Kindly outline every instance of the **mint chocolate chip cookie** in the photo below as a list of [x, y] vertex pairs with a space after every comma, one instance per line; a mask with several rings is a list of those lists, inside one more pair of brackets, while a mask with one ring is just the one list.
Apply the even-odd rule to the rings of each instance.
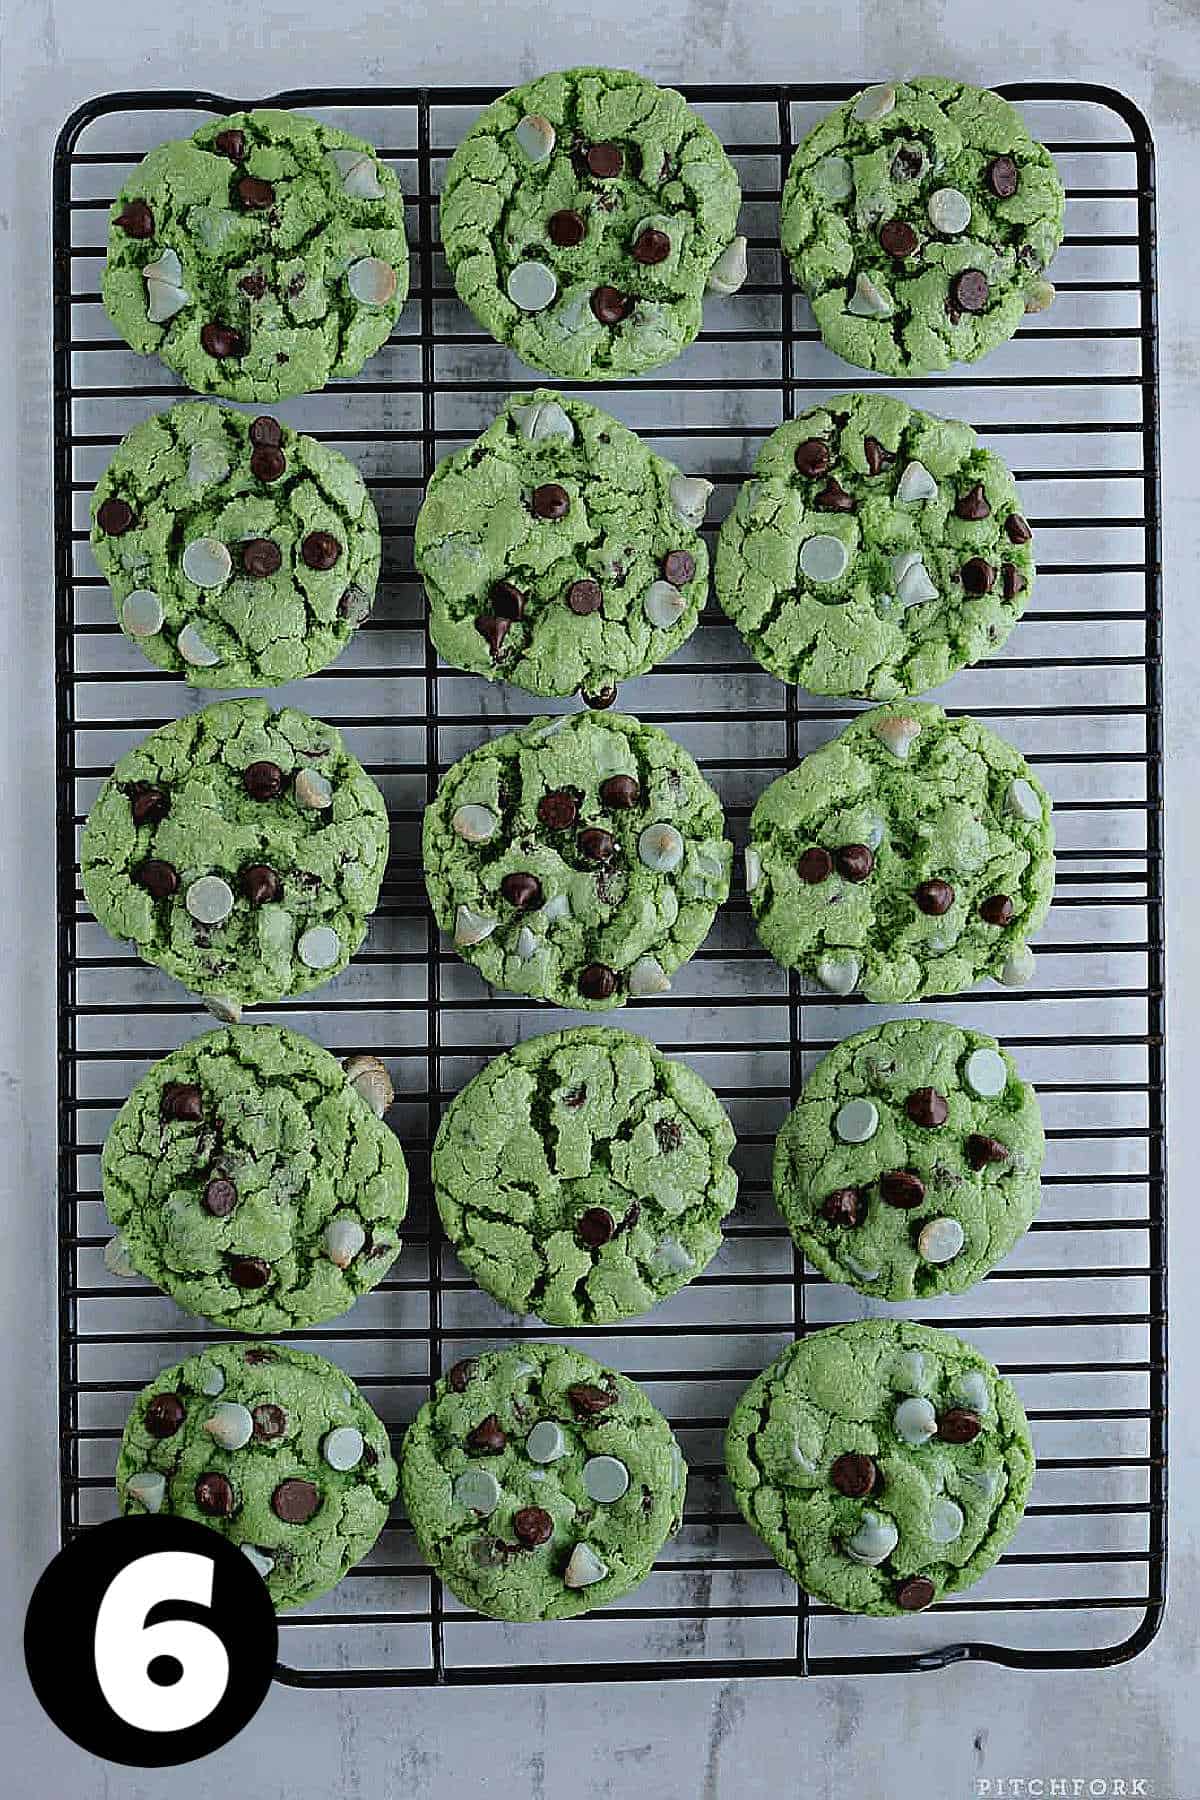
[[114, 937], [131, 940], [139, 954], [230, 1014], [242, 1004], [275, 1000], [308, 991], [344, 969], [366, 935], [368, 917], [377, 901], [388, 853], [389, 825], [383, 797], [333, 728], [291, 708], [274, 713], [263, 700], [228, 700], [163, 726], [120, 760], [89, 813], [81, 845], [82, 887], [97, 919]]
[[820, 694], [890, 699], [927, 690], [1003, 645], [1024, 610], [1035, 579], [1031, 537], [1010, 472], [1000, 458], [980, 445], [970, 426], [924, 414], [885, 394], [842, 394], [772, 432], [721, 531], [716, 566], [717, 597], [761, 663], [779, 678]]
[[115, 1477], [123, 1514], [157, 1513], [199, 1521], [239, 1546], [264, 1581], [279, 1612], [301, 1606], [333, 1588], [372, 1548], [385, 1524], [399, 1479], [385, 1428], [347, 1374], [325, 1359], [280, 1345], [226, 1343], [213, 1346], [164, 1371], [140, 1392], [124, 1431]]
[[158, 355], [193, 390], [259, 403], [319, 390], [333, 377], [353, 376], [387, 340], [408, 292], [408, 264], [403, 197], [396, 176], [361, 139], [310, 118], [277, 109], [259, 109], [208, 122], [189, 138], [165, 143], [149, 153], [126, 182], [111, 209], [102, 296], [113, 325], [136, 352]]
[[95, 491], [91, 508], [91, 542], [99, 567], [111, 585], [120, 626], [154, 664], [204, 688], [264, 687], [299, 679], [324, 667], [336, 657], [371, 610], [380, 564], [380, 534], [375, 510], [359, 471], [340, 453], [267, 417], [252, 418], [232, 408], [191, 401], [142, 422], [123, 440]]
[[1044, 1135], [1037, 1098], [1000, 1045], [986, 1034], [929, 1019], [903, 1019], [849, 1037], [822, 1059], [805, 1084], [799, 1101], [778, 1135], [774, 1160], [774, 1194], [790, 1231], [809, 1261], [829, 1278], [891, 1302], [962, 1292], [986, 1275], [1027, 1230], [1039, 1207]]
[[632, 431], [592, 405], [540, 390], [514, 396], [479, 440], [443, 461], [434, 472], [416, 522], [414, 554], [430, 600], [430, 637], [450, 664], [545, 695], [596, 694], [648, 669], [678, 649], [692, 633], [708, 592], [708, 553], [699, 529], [712, 484], [689, 477], [648, 449]]
[[735, 235], [741, 196], [737, 176], [718, 139], [677, 93], [633, 73], [601, 68], [578, 68], [541, 77], [500, 97], [476, 121], [448, 164], [440, 207], [442, 240], [459, 296], [489, 333], [530, 365], [562, 379], [607, 379], [644, 372], [673, 359], [701, 329], [705, 288], [734, 293], [746, 276], [746, 242]]
[[311, 1040], [275, 1026], [236, 1026], [192, 1040], [150, 1068], [119, 1112], [103, 1147], [102, 1170], [105, 1204], [129, 1264], [163, 1289], [185, 1309], [235, 1331], [257, 1334], [301, 1329], [339, 1315], [384, 1278], [400, 1251], [399, 1229], [407, 1208], [408, 1176], [401, 1146], [381, 1116], [392, 1096], [387, 1071], [377, 1058], [356, 1056], [343, 1065]]
[[509, 1312], [535, 1315], [555, 1326], [583, 1326], [636, 1316], [678, 1290], [707, 1266], [722, 1244], [721, 1221], [735, 1203], [737, 1182], [729, 1160], [735, 1141], [732, 1127], [712, 1090], [683, 1064], [670, 1060], [642, 1038], [609, 1027], [582, 1027], [531, 1038], [490, 1062], [456, 1097], [443, 1118], [433, 1150], [432, 1179], [443, 1226], [461, 1264]]
[[575, 1617], [625, 1596], [649, 1574], [657, 1555], [681, 1521], [688, 1471], [667, 1422], [633, 1381], [566, 1347], [524, 1342], [516, 1347], [455, 1363], [407, 1431], [401, 1457], [403, 1498], [422, 1552], [457, 1598], [491, 1618], [524, 1622]]
[[863, 713], [831, 740], [769, 786], [752, 811], [746, 859], [747, 892], [760, 939], [774, 958], [841, 996], [858, 989], [868, 1000], [887, 1003], [959, 993], [987, 975], [1017, 987], [1033, 979], [1033, 958], [1026, 941], [1042, 924], [1055, 886], [1051, 800], [1016, 749], [971, 717], [951, 718], [929, 702]]
[[947, 1332], [909, 1323], [868, 1320], [817, 1331], [792, 1346], [753, 1382], [735, 1406], [726, 1438], [726, 1464], [733, 1495], [748, 1523], [785, 1571], [813, 1597], [848, 1612], [888, 1617], [918, 1611], [970, 1587], [998, 1560], [1021, 1520], [1036, 1466], [1028, 1422], [1013, 1387], [971, 1346]]
[[582, 713], [535, 719], [524, 728], [491, 740], [452, 765], [425, 815], [423, 841], [426, 882], [434, 914], [459, 951], [495, 987], [576, 1008], [604, 1009], [667, 991], [672, 973], [701, 945], [728, 890], [732, 847], [725, 838], [721, 804], [690, 756], [660, 730], [619, 714]]
[[994, 93], [938, 77], [872, 86], [838, 107], [807, 136], [794, 155], [785, 183], [781, 216], [782, 244], [828, 348], [855, 365], [895, 376], [919, 376], [977, 359], [1015, 334], [1025, 313], [1044, 310], [1055, 292], [1043, 274], [1063, 239], [1064, 190], [1048, 151], [1030, 136], [1014, 106]]

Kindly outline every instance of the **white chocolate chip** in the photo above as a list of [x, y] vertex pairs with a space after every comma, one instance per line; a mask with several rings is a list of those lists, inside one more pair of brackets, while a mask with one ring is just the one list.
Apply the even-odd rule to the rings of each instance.
[[953, 1500], [946, 1496], [940, 1496], [933, 1503], [930, 1515], [929, 1536], [933, 1543], [943, 1545], [955, 1542], [961, 1535], [965, 1521], [963, 1512]]
[[851, 955], [844, 957], [823, 956], [816, 965], [816, 978], [828, 991], [840, 995], [852, 993], [859, 979], [860, 963], [856, 956]]
[[531, 403], [512, 408], [512, 416], [525, 442], [536, 443], [554, 439], [562, 439], [569, 443], [575, 440], [575, 428], [565, 409], [556, 401], [535, 400]]
[[871, 1509], [865, 1509], [857, 1531], [845, 1543], [846, 1554], [857, 1564], [874, 1567], [881, 1564], [896, 1547], [899, 1537], [898, 1529], [891, 1519]]
[[253, 1435], [254, 1425], [251, 1413], [245, 1406], [235, 1402], [221, 1402], [203, 1423], [203, 1429], [226, 1451], [236, 1451], [245, 1446]]
[[230, 916], [234, 907], [234, 894], [228, 883], [218, 876], [204, 876], [191, 883], [185, 894], [186, 909], [196, 922], [204, 926], [217, 926]]
[[835, 203], [850, 197], [853, 191], [853, 174], [850, 161], [840, 154], [830, 154], [816, 164], [810, 174], [810, 180], [817, 193], [827, 201]]
[[1039, 823], [1042, 818], [1041, 800], [1036, 790], [1029, 781], [1018, 779], [1010, 784], [1005, 796], [1005, 808], [1011, 814], [1029, 823]]
[[648, 1259], [649, 1265], [654, 1272], [660, 1274], [687, 1274], [695, 1268], [695, 1259], [678, 1238], [671, 1236], [664, 1236], [655, 1247]]
[[995, 1499], [1000, 1490], [1003, 1475], [998, 1467], [991, 1466], [974, 1470], [962, 1469], [962, 1478], [980, 1491], [989, 1504]]
[[138, 1501], [149, 1513], [156, 1514], [160, 1511], [166, 1494], [166, 1480], [164, 1475], [158, 1471], [146, 1470], [133, 1473], [124, 1484], [125, 1495]]
[[890, 567], [899, 600], [905, 607], [925, 603], [938, 597], [938, 589], [929, 576], [920, 553], [915, 551], [899, 552], [890, 559]]
[[324, 1246], [326, 1257], [344, 1272], [366, 1245], [366, 1233], [360, 1222], [350, 1216], [332, 1219], [327, 1225], [324, 1234]]
[[687, 609], [688, 601], [686, 595], [672, 584], [662, 580], [655, 580], [644, 594], [643, 609], [651, 625], [657, 629], [668, 630], [674, 627]]
[[584, 1488], [590, 1498], [598, 1504], [613, 1504], [627, 1492], [630, 1484], [629, 1472], [625, 1464], [614, 1456], [603, 1454], [589, 1458], [583, 1466], [581, 1477]]
[[658, 822], [645, 828], [638, 838], [638, 856], [643, 865], [658, 873], [668, 873], [677, 868], [684, 856], [685, 844], [682, 835], [675, 827], [664, 822]]
[[668, 991], [672, 985], [662, 965], [654, 958], [646, 956], [637, 960], [629, 971], [628, 982], [628, 992], [632, 998], [641, 998]]
[[962, 1249], [965, 1241], [965, 1233], [962, 1225], [957, 1219], [949, 1217], [939, 1217], [927, 1221], [919, 1233], [917, 1247], [921, 1259], [928, 1264], [938, 1266], [952, 1261]]
[[990, 1396], [987, 1379], [982, 1370], [967, 1370], [956, 1378], [952, 1391], [954, 1399], [959, 1403], [975, 1411], [982, 1416], [986, 1415], [990, 1408]]
[[918, 1350], [909, 1349], [901, 1352], [897, 1358], [895, 1380], [898, 1387], [913, 1394], [919, 1394], [924, 1391], [927, 1381], [927, 1369], [923, 1353]]
[[362, 1434], [355, 1426], [341, 1426], [331, 1430], [324, 1437], [321, 1448], [323, 1457], [330, 1467], [339, 1472], [346, 1472], [356, 1467], [362, 1458], [365, 1446]]
[[965, 231], [970, 223], [972, 210], [970, 201], [965, 194], [953, 187], [938, 188], [931, 194], [927, 204], [927, 212], [931, 226], [938, 233], [945, 236], [956, 236]]
[[551, 305], [558, 291], [557, 279], [553, 271], [544, 263], [534, 260], [525, 260], [516, 264], [510, 272], [505, 286], [508, 297], [521, 311], [532, 314], [541, 312]]
[[106, 1242], [102, 1253], [105, 1267], [109, 1273], [120, 1279], [137, 1279], [141, 1275], [129, 1258], [126, 1240], [121, 1232], [117, 1232]]
[[397, 290], [398, 282], [395, 267], [380, 259], [367, 257], [354, 262], [347, 272], [347, 285], [352, 297], [361, 304], [376, 307], [385, 306], [391, 301]]
[[844, 574], [850, 559], [849, 550], [839, 537], [829, 534], [817, 534], [805, 540], [800, 550], [798, 561], [800, 570], [809, 580], [819, 584], [825, 584], [837, 581]]
[[1020, 987], [1028, 985], [1033, 979], [1035, 971], [1035, 961], [1033, 953], [1027, 944], [1019, 944], [1010, 954], [1001, 969], [998, 978], [1002, 985], [1010, 987]]
[[871, 726], [872, 733], [899, 760], [907, 760], [911, 746], [921, 730], [920, 722], [914, 718], [888, 714], [876, 719]]
[[209, 589], [220, 587], [230, 577], [232, 560], [228, 546], [214, 537], [202, 536], [191, 541], [184, 549], [181, 561], [182, 570], [187, 579], [200, 588]]
[[963, 1068], [963, 1077], [967, 1086], [979, 1097], [994, 1098], [1004, 1093], [1008, 1079], [1007, 1066], [999, 1051], [988, 1048], [979, 1048], [969, 1054]]
[[200, 1390], [206, 1397], [215, 1398], [223, 1392], [226, 1385], [225, 1373], [219, 1364], [212, 1364], [205, 1372]]
[[127, 596], [122, 605], [122, 627], [131, 637], [140, 638], [156, 635], [161, 629], [165, 615], [163, 604], [158, 595], [149, 589], [135, 589]]
[[678, 474], [671, 478], [669, 485], [669, 495], [672, 508], [679, 520], [694, 529], [698, 529], [703, 523], [709, 498], [714, 490], [714, 484], [703, 478], [688, 477]]
[[381, 1120], [395, 1100], [395, 1090], [386, 1066], [378, 1057], [370, 1054], [358, 1054], [345, 1060], [342, 1066], [349, 1084]]
[[379, 168], [374, 158], [367, 151], [346, 147], [327, 152], [328, 159], [333, 165], [339, 177], [343, 191], [349, 197], [359, 199], [375, 199], [383, 197], [383, 189], [379, 177]]
[[937, 1416], [932, 1403], [924, 1396], [914, 1396], [906, 1399], [897, 1406], [893, 1419], [893, 1426], [898, 1437], [909, 1446], [917, 1446], [926, 1442], [937, 1433]]
[[203, 487], [225, 479], [230, 474], [231, 464], [222, 444], [209, 440], [201, 440], [192, 445], [189, 455], [187, 480], [190, 487]]
[[464, 840], [471, 843], [483, 843], [489, 841], [496, 831], [499, 821], [497, 815], [488, 807], [478, 804], [465, 804], [456, 810], [451, 819], [452, 829]]
[[317, 971], [333, 967], [341, 955], [341, 943], [336, 931], [326, 925], [309, 928], [299, 939], [296, 948], [301, 961], [310, 969]]
[[534, 114], [523, 117], [516, 126], [513, 134], [519, 146], [530, 162], [537, 163], [545, 160], [552, 154], [556, 140], [555, 128], [545, 116]]
[[565, 892], [550, 896], [540, 911], [540, 917], [543, 922], [548, 925], [569, 916], [571, 912], [570, 898]]
[[750, 894], [756, 889], [761, 879], [762, 871], [762, 863], [761, 856], [757, 849], [748, 845], [745, 850], [744, 855], [746, 893]]
[[576, 1589], [588, 1587], [602, 1581], [609, 1573], [608, 1567], [588, 1544], [580, 1542], [574, 1548], [563, 1575], [564, 1584], [569, 1588]]
[[921, 462], [914, 460], [907, 464], [898, 480], [895, 497], [898, 504], [909, 505], [936, 499], [939, 491], [936, 480]]
[[494, 932], [499, 922], [497, 918], [483, 915], [475, 911], [466, 904], [460, 904], [457, 910], [454, 938], [455, 945], [469, 946], [482, 942]]
[[526, 962], [532, 959], [539, 947], [539, 941], [527, 925], [522, 925], [518, 933], [514, 947], [514, 953], [520, 961]]
[[842, 1105], [835, 1116], [833, 1123], [834, 1133], [842, 1142], [856, 1144], [865, 1143], [875, 1136], [880, 1120], [877, 1109], [869, 1099], [853, 1099]]
[[870, 86], [858, 95], [853, 108], [853, 116], [859, 123], [870, 123], [878, 121], [892, 112], [896, 106], [897, 98], [896, 88], [892, 83]]
[[568, 1447], [565, 1435], [560, 1426], [552, 1421], [544, 1420], [538, 1422], [531, 1430], [526, 1440], [525, 1449], [531, 1460], [539, 1464], [548, 1464], [560, 1459], [568, 1453]]
[[200, 667], [214, 667], [222, 661], [221, 656], [204, 641], [195, 626], [189, 622], [179, 633], [176, 642], [177, 652], [188, 665]]
[[1056, 296], [1056, 290], [1053, 284], [1047, 279], [1042, 278], [1034, 281], [1026, 291], [1024, 309], [1026, 314], [1038, 314], [1047, 310], [1053, 303]]
[[169, 248], [163, 250], [157, 259], [144, 265], [142, 272], [147, 287], [147, 315], [149, 322], [164, 323], [177, 314], [190, 301], [190, 294], [182, 284], [182, 266], [177, 253]]
[[293, 786], [295, 801], [304, 808], [315, 811], [324, 811], [332, 804], [333, 794], [332, 784], [319, 770], [304, 766], [296, 774]]
[[863, 272], [857, 278], [855, 293], [847, 305], [847, 313], [856, 316], [878, 318], [891, 317], [895, 306], [887, 291], [870, 280]]
[[275, 1564], [275, 1558], [271, 1555], [261, 1551], [254, 1545], [244, 1542], [238, 1545], [243, 1555], [264, 1581], [273, 1571]]
[[872, 1282], [878, 1279], [882, 1272], [880, 1268], [872, 1268], [857, 1259], [849, 1253], [843, 1253], [842, 1260], [851, 1271], [862, 1282]]
[[735, 236], [710, 271], [707, 284], [709, 291], [726, 296], [737, 293], [746, 281], [748, 272], [747, 238], [739, 235]]

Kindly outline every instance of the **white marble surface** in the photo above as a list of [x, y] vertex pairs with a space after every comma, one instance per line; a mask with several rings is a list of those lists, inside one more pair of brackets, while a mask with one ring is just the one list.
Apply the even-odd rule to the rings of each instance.
[[[0, 1386], [0, 1731], [6, 1792], [55, 1800], [210, 1800], [233, 1792], [253, 1800], [449, 1800], [470, 1794], [528, 1799], [749, 1800], [860, 1795], [965, 1800], [980, 1777], [1142, 1780], [1156, 1800], [1193, 1800], [1200, 1791], [1200, 1713], [1190, 1687], [1197, 1674], [1198, 1437], [1191, 1391], [1199, 1337], [1192, 1283], [1200, 1258], [1187, 1120], [1200, 1069], [1189, 1007], [1195, 1002], [1196, 687], [1200, 658], [1194, 579], [1200, 548], [1195, 418], [1200, 407], [1196, 185], [1200, 175], [1200, 5], [1197, 0], [894, 0], [891, 8], [856, 0], [668, 0], [478, 6], [452, 0], [425, 9], [395, 0], [18, 0], [4, 16], [0, 243], [5, 261], [0, 499], [0, 818], [0, 1344], [8, 1377]], [[300, 83], [498, 81], [581, 60], [623, 63], [664, 79], [853, 79], [935, 69], [978, 81], [1074, 77], [1123, 87], [1149, 115], [1159, 151], [1170, 836], [1175, 1318], [1171, 1607], [1157, 1643], [1136, 1663], [1108, 1674], [1025, 1675], [980, 1665], [927, 1676], [750, 1683], [443, 1693], [274, 1693], [243, 1739], [200, 1765], [160, 1775], [101, 1766], [58, 1736], [35, 1709], [19, 1665], [19, 1624], [30, 1584], [52, 1547], [54, 1502], [52, 982], [52, 599], [49, 491], [48, 161], [56, 129], [75, 103], [103, 89], [200, 85], [252, 94]]]

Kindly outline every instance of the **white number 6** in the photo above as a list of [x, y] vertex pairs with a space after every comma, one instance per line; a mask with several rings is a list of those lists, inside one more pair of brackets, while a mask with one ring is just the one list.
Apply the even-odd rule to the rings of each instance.
[[[179, 1617], [146, 1626], [147, 1613], [160, 1602], [177, 1601], [210, 1607], [214, 1580], [214, 1563], [201, 1553], [163, 1552], [143, 1556], [119, 1573], [107, 1588], [97, 1614], [94, 1636], [94, 1659], [99, 1685], [112, 1711], [133, 1728], [156, 1733], [178, 1732], [197, 1725], [215, 1710], [229, 1685], [229, 1657], [221, 1640], [208, 1626]], [[183, 1669], [180, 1678], [170, 1686], [157, 1685], [148, 1674], [149, 1665], [158, 1657], [173, 1657]]]

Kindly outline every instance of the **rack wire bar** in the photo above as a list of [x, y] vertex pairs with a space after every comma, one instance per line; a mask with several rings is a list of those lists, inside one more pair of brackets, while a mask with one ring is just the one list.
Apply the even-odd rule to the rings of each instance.
[[[643, 1320], [576, 1333], [574, 1341], [642, 1381], [678, 1430], [691, 1470], [683, 1530], [628, 1602], [574, 1622], [513, 1628], [466, 1612], [425, 1568], [399, 1509], [374, 1552], [331, 1596], [285, 1619], [280, 1680], [299, 1686], [410, 1686], [830, 1674], [929, 1669], [975, 1658], [1022, 1668], [1111, 1666], [1151, 1641], [1165, 1604], [1166, 1362], [1161, 636], [1154, 153], [1146, 121], [1121, 93], [1073, 83], [1023, 83], [1002, 88], [1056, 155], [1068, 190], [1067, 235], [1054, 270], [1059, 300], [979, 365], [888, 387], [974, 424], [1015, 468], [1036, 533], [1040, 576], [1028, 614], [1001, 656], [944, 684], [938, 702], [989, 720], [1028, 755], [1056, 800], [1059, 879], [1031, 990], [981, 989], [930, 1009], [1003, 1036], [1041, 1092], [1049, 1136], [1042, 1216], [1004, 1266], [968, 1294], [906, 1310], [969, 1335], [1016, 1383], [1031, 1417], [1040, 1466], [1032, 1502], [1009, 1554], [967, 1594], [906, 1620], [864, 1620], [809, 1601], [777, 1568], [734, 1509], [721, 1470], [722, 1427], [741, 1387], [798, 1334], [844, 1318], [895, 1311], [825, 1283], [796, 1254], [770, 1199], [770, 1143], [815, 1059], [843, 1036], [898, 1011], [806, 991], [760, 951], [739, 891], [666, 999], [627, 1007], [616, 1020], [688, 1059], [720, 1092], [739, 1134], [740, 1204], [711, 1271]], [[478, 329], [454, 296], [438, 238], [438, 192], [448, 154], [495, 88], [293, 90], [262, 103], [313, 112], [382, 145], [406, 192], [412, 292], [390, 342], [357, 378], [278, 408], [291, 424], [344, 447], [362, 467], [384, 524], [385, 561], [377, 612], [336, 665], [278, 696], [338, 724], [387, 796], [393, 857], [367, 945], [348, 971], [317, 993], [255, 1014], [306, 1031], [335, 1052], [370, 1049], [389, 1059], [399, 1096], [392, 1116], [414, 1173], [411, 1224], [394, 1276], [345, 1316], [296, 1339], [334, 1357], [360, 1382], [395, 1438], [461, 1348], [555, 1334], [502, 1313], [466, 1279], [441, 1238], [429, 1190], [429, 1146], [444, 1104], [492, 1053], [576, 1018], [490, 991], [439, 942], [420, 878], [419, 823], [444, 767], [488, 735], [547, 709], [438, 664], [411, 559], [411, 521], [434, 463], [480, 431], [504, 395], [536, 381]], [[104, 775], [124, 749], [206, 698], [148, 667], [121, 635], [87, 543], [88, 495], [121, 436], [141, 417], [186, 395], [161, 364], [124, 349], [98, 303], [106, 206], [151, 146], [245, 103], [204, 92], [113, 94], [86, 103], [62, 128], [53, 169], [58, 941], [58, 1356], [62, 1539], [115, 1512], [115, 1450], [132, 1394], [166, 1363], [219, 1335], [143, 1283], [117, 1282], [106, 1271], [98, 1153], [116, 1108], [152, 1060], [213, 1023], [181, 990], [98, 929], [79, 890], [78, 833]], [[751, 277], [739, 297], [708, 301], [706, 332], [677, 362], [642, 379], [579, 389], [716, 485], [713, 513], [725, 512], [767, 432], [826, 392], [882, 385], [826, 353], [778, 252], [776, 210], [793, 144], [850, 86], [718, 86], [682, 90], [730, 147], [744, 190]], [[661, 723], [686, 745], [721, 792], [736, 840], [761, 789], [859, 709], [786, 689], [757, 668], [715, 606], [675, 660], [622, 690], [621, 707]]]

